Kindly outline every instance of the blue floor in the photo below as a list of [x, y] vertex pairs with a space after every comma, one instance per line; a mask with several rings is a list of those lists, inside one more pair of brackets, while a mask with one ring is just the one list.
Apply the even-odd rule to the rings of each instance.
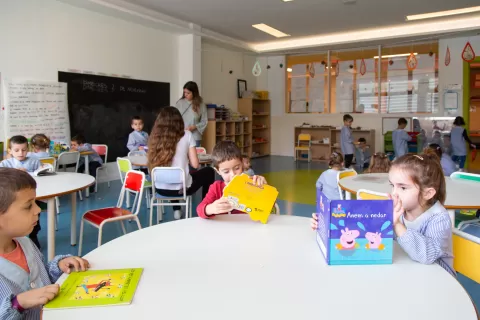
[[[80, 219], [84, 212], [90, 209], [112, 206], [116, 205], [121, 186], [119, 181], [113, 181], [109, 189], [106, 183], [99, 185], [99, 192], [90, 196], [82, 201], [77, 200], [77, 231], [80, 227]], [[326, 165], [323, 163], [294, 162], [291, 157], [287, 157], [272, 156], [252, 160], [252, 166], [257, 174], [263, 174], [269, 172], [300, 169], [326, 169]], [[60, 197], [60, 210], [58, 230], [56, 233], [56, 254], [78, 254], [78, 246], [73, 248], [70, 244], [70, 214], [71, 210], [70, 201], [70, 196]], [[279, 200], [278, 203], [282, 214], [310, 217], [315, 210], [315, 206]], [[480, 284], [479, 284], [460, 274], [459, 273], [458, 279], [470, 295], [477, 306], [480, 310]], [[84, 232], [84, 236], [83, 255], [97, 247], [98, 230], [86, 224]], [[107, 224], [104, 228], [103, 244], [122, 235], [120, 227], [116, 224]], [[43, 228], [40, 232], [39, 237], [44, 255], [47, 255], [46, 217], [46, 213], [42, 213], [41, 219], [41, 224]], [[144, 201], [142, 210], [139, 215], [142, 226], [148, 226], [149, 212]], [[173, 211], [169, 208], [167, 208], [163, 218], [164, 223], [168, 222], [173, 220]], [[136, 223], [126, 223], [127, 232], [137, 230]], [[195, 208], [201, 199], [198, 193], [193, 200], [194, 209]], [[193, 215], [197, 216], [195, 210], [193, 210]]]

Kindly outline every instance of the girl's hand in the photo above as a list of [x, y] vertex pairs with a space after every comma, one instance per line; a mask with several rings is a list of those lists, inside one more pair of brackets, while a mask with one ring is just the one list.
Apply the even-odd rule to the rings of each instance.
[[210, 205], [206, 206], [206, 214], [209, 215], [214, 215], [223, 214], [229, 212], [233, 210], [233, 206], [227, 198], [223, 197], [219, 199], [210, 204]]
[[312, 213], [311, 226], [312, 230], [314, 230], [314, 231], [318, 229], [318, 218], [316, 214], [314, 213]]
[[267, 184], [267, 183], [266, 179], [262, 176], [254, 175], [252, 178], [254, 184], [260, 187]]
[[52, 300], [58, 293], [60, 288], [58, 284], [50, 285], [36, 289], [30, 290], [17, 295], [17, 300], [21, 307], [25, 309], [28, 309], [44, 305], [48, 302]]
[[76, 272], [83, 271], [87, 271], [90, 266], [88, 261], [82, 258], [78, 257], [68, 257], [59, 261], [58, 266], [61, 271], [68, 274], [71, 272], [71, 267], [72, 269], [73, 267]]
[[194, 125], [190, 125], [192, 126], [188, 126], [187, 129], [189, 131], [193, 132], [196, 128], [196, 126]]
[[402, 203], [398, 195], [390, 195], [390, 197], [393, 201], [393, 225], [395, 225], [402, 222], [401, 221], [400, 218], [402, 217], [405, 211], [403, 207]]

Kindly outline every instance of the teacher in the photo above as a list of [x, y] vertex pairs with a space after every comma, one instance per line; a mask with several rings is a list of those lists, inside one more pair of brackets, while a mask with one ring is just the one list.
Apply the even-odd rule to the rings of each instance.
[[191, 131], [197, 147], [201, 146], [202, 135], [208, 124], [207, 113], [207, 109], [199, 92], [197, 84], [192, 81], [188, 81], [183, 88], [183, 95], [181, 99], [177, 101], [176, 106], [182, 116], [185, 126], [185, 130]]

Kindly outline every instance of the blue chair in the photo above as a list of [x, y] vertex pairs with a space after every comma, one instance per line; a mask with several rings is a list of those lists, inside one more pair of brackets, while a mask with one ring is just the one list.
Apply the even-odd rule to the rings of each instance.
[[[150, 226], [152, 226], [153, 216], [153, 210], [154, 206], [159, 207], [160, 210], [157, 210], [157, 218], [159, 222], [163, 220], [163, 207], [168, 206], [185, 206], [185, 217], [186, 219], [192, 216], [191, 208], [192, 206], [192, 197], [187, 195], [186, 194], [185, 171], [178, 167], [156, 167], [151, 171], [152, 183], [152, 189], [154, 190], [156, 183], [171, 184], [182, 184], [182, 193], [177, 196], [170, 197], [161, 195], [155, 192], [151, 199], [150, 208]], [[180, 201], [177, 203], [171, 203], [170, 200], [175, 200]]]

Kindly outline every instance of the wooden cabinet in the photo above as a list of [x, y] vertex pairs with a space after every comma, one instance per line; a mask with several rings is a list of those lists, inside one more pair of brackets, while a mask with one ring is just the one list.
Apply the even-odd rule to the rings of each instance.
[[270, 100], [253, 99], [243, 98], [238, 100], [238, 110], [242, 115], [247, 116], [250, 121], [251, 119], [251, 136], [249, 137], [251, 142], [251, 148], [249, 148], [249, 156], [253, 158], [270, 155], [271, 149], [271, 109]]

